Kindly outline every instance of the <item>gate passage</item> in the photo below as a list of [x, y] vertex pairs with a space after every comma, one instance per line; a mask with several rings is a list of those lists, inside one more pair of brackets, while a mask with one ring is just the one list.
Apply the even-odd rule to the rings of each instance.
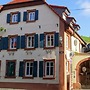
[[82, 88], [89, 88], [90, 90], [90, 60], [89, 60], [87, 61], [86, 61], [82, 63], [81, 62], [80, 69], [79, 77]]

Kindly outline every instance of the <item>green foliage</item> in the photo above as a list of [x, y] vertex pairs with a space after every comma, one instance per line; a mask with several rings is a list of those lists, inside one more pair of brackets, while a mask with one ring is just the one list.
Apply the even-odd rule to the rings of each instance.
[[90, 43], [90, 37], [86, 36], [81, 36], [83, 40], [87, 43]]
[[0, 27], [0, 33], [2, 31], [6, 31], [6, 29], [2, 27]]

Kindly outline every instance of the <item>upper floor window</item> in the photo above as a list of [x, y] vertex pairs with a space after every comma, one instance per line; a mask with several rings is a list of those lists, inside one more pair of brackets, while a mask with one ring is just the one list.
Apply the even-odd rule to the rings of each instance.
[[34, 10], [36, 9], [32, 10], [27, 10], [27, 11], [22, 14], [24, 14], [23, 19], [23, 21], [30, 22], [38, 20], [38, 10]]
[[54, 34], [47, 34], [46, 37], [46, 47], [54, 47]]
[[8, 45], [9, 46], [8, 50], [17, 50], [15, 49], [20, 48], [20, 36], [15, 35], [12, 35], [8, 36], [8, 42], [9, 40]]
[[34, 48], [34, 35], [28, 35], [27, 38], [27, 48]]
[[13, 23], [17, 23], [18, 21], [18, 14], [16, 13], [17, 14], [12, 14], [11, 19], [12, 24]]
[[31, 12], [28, 12], [28, 21], [34, 21], [35, 19], [35, 11]]
[[12, 12], [8, 14], [7, 15], [7, 23], [14, 24], [18, 24], [16, 23], [20, 22], [20, 17], [21, 19], [20, 14], [20, 12]]
[[57, 32], [46, 32], [41, 34], [40, 35], [40, 47], [42, 48], [51, 49], [55, 47], [59, 46], [59, 33]]
[[69, 36], [67, 34], [66, 39], [66, 48], [69, 48]]

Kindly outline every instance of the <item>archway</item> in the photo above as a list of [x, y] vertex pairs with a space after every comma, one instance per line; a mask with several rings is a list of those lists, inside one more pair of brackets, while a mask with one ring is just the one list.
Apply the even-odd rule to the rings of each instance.
[[76, 71], [76, 82], [81, 84], [81, 88], [90, 89], [90, 58], [86, 58], [82, 60], [77, 64]]

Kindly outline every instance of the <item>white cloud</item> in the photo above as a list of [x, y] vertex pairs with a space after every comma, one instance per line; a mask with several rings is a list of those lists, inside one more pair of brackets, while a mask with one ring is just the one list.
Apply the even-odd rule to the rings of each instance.
[[82, 10], [82, 14], [90, 16], [90, 0], [78, 0], [77, 4], [80, 5], [80, 9]]

